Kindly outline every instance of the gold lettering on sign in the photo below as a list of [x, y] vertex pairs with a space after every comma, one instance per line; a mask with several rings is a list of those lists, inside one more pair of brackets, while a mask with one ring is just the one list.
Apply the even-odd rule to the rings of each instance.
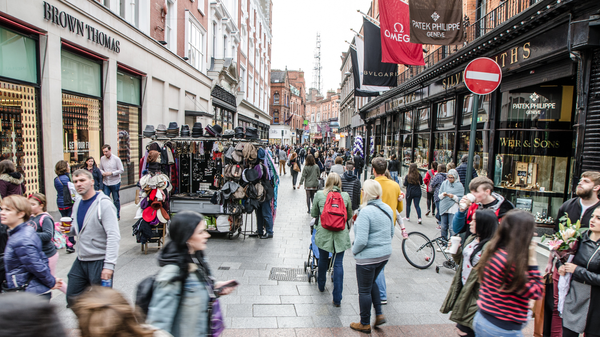
[[529, 42], [528, 42], [523, 45], [523, 59], [528, 59], [530, 57], [531, 53], [530, 47], [531, 43]]
[[453, 87], [463, 82], [463, 74], [464, 73], [460, 72], [458, 73], [447, 77], [442, 80], [442, 85], [444, 89], [448, 89]]
[[518, 47], [513, 47], [515, 48], [511, 49], [511, 59], [510, 64], [512, 64], [518, 62]]
[[522, 141], [508, 138], [504, 137], [500, 137], [500, 145], [505, 147], [514, 148], [516, 147], [521, 148], [521, 147], [530, 148], [533, 146], [535, 148], [556, 148], [556, 149], [560, 148], [560, 141], [556, 140], [557, 141], [544, 140], [539, 138], [535, 138], [532, 143], [527, 140]]

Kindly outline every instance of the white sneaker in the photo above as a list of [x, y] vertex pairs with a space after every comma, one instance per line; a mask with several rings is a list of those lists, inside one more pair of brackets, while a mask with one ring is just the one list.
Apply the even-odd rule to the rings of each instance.
[[422, 219], [419, 218], [418, 220], [418, 224], [421, 224], [422, 223]]

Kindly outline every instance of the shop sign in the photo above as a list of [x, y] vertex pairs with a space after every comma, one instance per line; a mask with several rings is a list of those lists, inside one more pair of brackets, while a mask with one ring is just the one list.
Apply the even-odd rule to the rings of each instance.
[[64, 28], [68, 28], [69, 31], [76, 34], [76, 35], [87, 36], [87, 39], [117, 53], [120, 53], [120, 41], [113, 38], [107, 34], [91, 26], [63, 11], [59, 11], [59, 9], [52, 5], [44, 1], [43, 3], [44, 11], [44, 19]]
[[[572, 134], [561, 132], [527, 131], [498, 131], [499, 153], [507, 154], [536, 155], [567, 157], [571, 154], [573, 147], [573, 143]], [[564, 136], [569, 134], [569, 138]]]
[[422, 88], [412, 93], [407, 94], [403, 96], [393, 99], [385, 103], [386, 107], [385, 110], [390, 111], [400, 109], [412, 103], [419, 101], [428, 96], [429, 91], [427, 87], [426, 88]]
[[510, 93], [508, 98], [509, 110], [508, 121], [521, 121], [525, 119], [529, 120], [560, 120], [562, 100], [562, 91], [560, 87], [538, 87], [536, 91], [532, 92], [516, 92]]

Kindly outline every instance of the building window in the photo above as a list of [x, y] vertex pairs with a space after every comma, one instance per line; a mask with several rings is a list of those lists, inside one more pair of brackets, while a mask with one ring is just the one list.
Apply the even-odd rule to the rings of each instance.
[[239, 77], [240, 86], [239, 84], [240, 91], [245, 92], [247, 91], [245, 85], [245, 81], [246, 71], [241, 65], [240, 67], [240, 79]]
[[213, 22], [213, 32], [212, 51], [212, 58], [214, 59], [216, 58], [217, 42], [217, 23], [215, 22]]
[[176, 25], [177, 15], [176, 11], [175, 0], [167, 0], [167, 16], [165, 20], [165, 40], [167, 43], [167, 48], [173, 51], [176, 50], [176, 39], [175, 35], [176, 31]]
[[227, 58], [228, 56], [228, 37], [229, 36], [225, 35], [223, 37], [223, 58]]
[[122, 175], [122, 186], [127, 186], [135, 184], [139, 175], [139, 164], [141, 144], [141, 139], [135, 136], [140, 133], [141, 109], [141, 93], [140, 89], [141, 77], [119, 72], [117, 74], [117, 119], [118, 141], [118, 155], [123, 164], [124, 172]]
[[274, 96], [273, 94], [274, 100], [274, 104], [278, 105], [279, 103], [279, 93], [277, 92], [275, 92]]
[[203, 72], [203, 63], [204, 57], [203, 53], [204, 39], [204, 35], [199, 28], [191, 18], [188, 22], [188, 62], [195, 68]]
[[273, 120], [274, 124], [279, 124], [279, 111], [277, 110], [275, 110], [273, 116]]
[[253, 91], [254, 87], [253, 82], [254, 84], [252, 75], [249, 74], [248, 77], [248, 101], [252, 102], [254, 96], [253, 95]]

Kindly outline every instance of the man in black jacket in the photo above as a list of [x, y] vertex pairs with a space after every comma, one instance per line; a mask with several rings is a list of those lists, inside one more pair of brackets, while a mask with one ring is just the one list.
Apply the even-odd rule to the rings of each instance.
[[364, 159], [358, 154], [357, 154], [354, 156], [354, 160], [353, 160], [355, 168], [355, 174], [358, 178], [360, 182], [360, 180], [362, 171], [364, 167]]
[[592, 171], [587, 171], [582, 174], [576, 189], [576, 193], [577, 197], [568, 200], [562, 204], [558, 211], [555, 221], [555, 231], [558, 231], [560, 218], [561, 218], [567, 213], [572, 223], [576, 223], [577, 219], [581, 221], [581, 227], [589, 227], [590, 218], [595, 209], [600, 205], [600, 201], [598, 194], [600, 191], [600, 172]]
[[360, 205], [361, 187], [361, 183], [357, 176], [354, 173], [354, 164], [351, 160], [346, 163], [346, 170], [341, 177], [342, 185], [342, 191], [348, 193], [350, 197], [353, 211], [357, 210]]

